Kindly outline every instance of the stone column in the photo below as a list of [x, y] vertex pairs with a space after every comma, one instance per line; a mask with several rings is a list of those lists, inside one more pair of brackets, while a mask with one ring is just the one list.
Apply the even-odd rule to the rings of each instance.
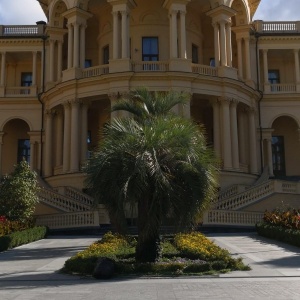
[[117, 11], [113, 11], [113, 59], [118, 59], [119, 57], [119, 12]]
[[243, 109], [242, 111], [239, 112], [238, 117], [238, 132], [239, 150], [239, 154], [241, 163], [245, 165], [247, 164], [246, 153], [246, 146], [247, 148], [246, 141], [247, 143], [246, 132], [247, 132], [246, 127], [245, 113]]
[[220, 23], [220, 48], [221, 62], [221, 66], [227, 66], [227, 59], [226, 42], [226, 25], [225, 27], [226, 22], [225, 20], [221, 20]]
[[267, 144], [268, 161], [269, 172], [269, 176], [271, 177], [274, 177], [273, 165], [272, 152], [272, 137], [271, 137], [267, 139], [266, 138]]
[[81, 153], [80, 157], [81, 163], [83, 163], [85, 162], [87, 158], [88, 146], [87, 142], [88, 134], [88, 103], [82, 103], [81, 110]]
[[73, 25], [71, 24], [69, 24], [67, 25], [68, 29], [68, 69], [72, 68], [73, 66], [73, 35]]
[[295, 67], [295, 71], [296, 83], [299, 83], [300, 81], [299, 65], [299, 50], [297, 49], [294, 50]]
[[64, 105], [64, 132], [63, 151], [63, 172], [66, 173], [69, 171], [70, 167], [70, 150], [71, 150], [70, 146], [71, 136], [70, 138], [71, 130], [71, 109], [70, 104], [69, 102], [65, 102]]
[[231, 138], [230, 117], [230, 112], [229, 107], [230, 103], [230, 99], [224, 98], [220, 98], [221, 102], [222, 123], [221, 125], [222, 131], [222, 137], [223, 145], [222, 150], [223, 148], [223, 166], [225, 170], [232, 169], [231, 142]]
[[63, 136], [64, 128], [63, 119], [63, 115], [62, 111], [57, 111], [56, 116], [56, 149], [55, 162], [55, 166], [58, 167], [62, 165], [63, 159]]
[[238, 58], [238, 74], [242, 79], [243, 77], [243, 62], [242, 45], [242, 39], [240, 38], [238, 38], [237, 41]]
[[2, 52], [1, 55], [1, 78], [0, 85], [3, 86], [5, 85], [5, 75], [6, 59], [6, 52]]
[[268, 59], [267, 55], [268, 51], [267, 49], [263, 49], [263, 57], [264, 73], [264, 83], [265, 85], [269, 84], [268, 73]]
[[128, 58], [128, 47], [129, 43], [128, 28], [128, 12], [124, 10], [125, 11], [121, 11], [122, 21], [121, 20], [122, 26], [122, 58]]
[[86, 26], [85, 24], [81, 24], [80, 31], [80, 66], [81, 68], [85, 68], [85, 34]]
[[73, 58], [74, 58], [73, 62], [73, 66], [74, 68], [78, 68], [79, 66], [79, 25], [76, 21], [74, 24], [74, 54]]
[[71, 104], [71, 139], [70, 146], [71, 144], [70, 163], [70, 171], [73, 172], [78, 172], [79, 170], [79, 118], [79, 102], [76, 98]]
[[246, 80], [251, 80], [251, 70], [250, 53], [250, 41], [249, 37], [245, 37], [247, 38], [244, 38], [245, 48], [245, 52], [246, 68]]
[[53, 123], [53, 117], [52, 112], [51, 110], [47, 110], [46, 113], [46, 121], [45, 140], [45, 172], [45, 177], [52, 176], [52, 162], [53, 152], [52, 145], [53, 147], [52, 141], [52, 137], [53, 127], [52, 129]]
[[231, 138], [232, 146], [231, 144], [232, 150], [232, 164], [234, 169], [237, 170], [240, 168], [239, 165], [239, 150], [238, 135], [237, 116], [237, 107], [238, 101], [234, 100], [231, 103], [230, 108], [231, 134]]
[[3, 135], [5, 134], [4, 132], [0, 132], [0, 176], [4, 175], [1, 173], [3, 173], [2, 170], [2, 153], [3, 139]]
[[57, 80], [60, 80], [62, 76], [62, 49], [63, 43], [62, 41], [58, 41], [57, 43], [58, 49], [58, 54], [57, 71]]
[[181, 42], [180, 40], [181, 50], [180, 56], [182, 59], [186, 59], [187, 58], [186, 39], [186, 11], [181, 10], [180, 13], [180, 32]]
[[55, 44], [55, 40], [51, 39], [50, 40], [50, 50], [49, 67], [49, 79], [51, 82], [54, 81], [54, 60]]
[[220, 131], [220, 107], [219, 102], [216, 98], [215, 100], [211, 101], [211, 103], [213, 107], [213, 132], [214, 150], [215, 152], [218, 157], [221, 157], [221, 150]]
[[256, 134], [255, 115], [255, 110], [252, 108], [251, 107], [248, 111], [249, 125], [249, 152], [250, 158], [249, 156], [250, 164], [250, 173], [255, 174], [259, 173], [258, 172], [257, 159], [257, 145]]
[[230, 67], [232, 67], [232, 49], [231, 32], [231, 24], [232, 23], [228, 22], [226, 24], [226, 43], [227, 59], [227, 65]]
[[215, 67], [218, 67], [220, 64], [220, 39], [219, 28], [219, 24], [217, 23], [213, 23], [214, 31], [214, 42], [215, 60]]
[[35, 50], [33, 53], [33, 58], [32, 73], [32, 85], [34, 86], [36, 85], [36, 81], [37, 65], [37, 53]]
[[177, 28], [177, 10], [171, 10], [170, 19], [170, 25], [171, 27], [170, 32], [171, 34], [170, 39], [171, 43], [170, 46], [171, 54], [171, 58], [178, 58], [178, 50], [177, 41], [178, 37]]

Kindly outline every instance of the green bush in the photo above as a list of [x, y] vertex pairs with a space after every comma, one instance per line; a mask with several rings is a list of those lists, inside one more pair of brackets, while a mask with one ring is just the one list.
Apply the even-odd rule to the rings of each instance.
[[272, 225], [264, 223], [261, 223], [256, 225], [256, 229], [259, 235], [273, 239], [291, 244], [300, 247], [300, 230], [292, 229], [287, 228], [276, 225]]
[[14, 232], [25, 230], [34, 227], [34, 220], [32, 219], [28, 220], [24, 222], [18, 221], [10, 221], [5, 218], [3, 218], [0, 222], [0, 237], [3, 236], [8, 235]]
[[25, 244], [41, 239], [45, 238], [47, 234], [47, 228], [42, 226], [38, 227], [36, 227], [24, 230], [11, 233], [11, 234], [0, 237], [0, 252], [9, 249]]

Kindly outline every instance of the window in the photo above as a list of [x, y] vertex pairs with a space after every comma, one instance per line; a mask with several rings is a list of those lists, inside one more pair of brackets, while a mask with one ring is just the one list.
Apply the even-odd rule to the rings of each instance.
[[198, 47], [196, 45], [192, 44], [192, 63], [198, 64], [197, 63], [199, 62], [198, 57]]
[[285, 164], [284, 137], [282, 136], [273, 136], [272, 139], [272, 155], [273, 167], [274, 175], [277, 176], [285, 176]]
[[210, 58], [210, 64], [208, 64], [212, 67], [215, 67], [215, 58]]
[[158, 37], [143, 37], [142, 42], [142, 60], [145, 61], [158, 61], [159, 59], [158, 39]]
[[90, 59], [86, 59], [85, 62], [84, 66], [85, 68], [89, 68], [92, 67], [92, 60]]
[[269, 70], [268, 73], [268, 79], [270, 84], [276, 84], [280, 83], [280, 77], [279, 70]]
[[26, 162], [30, 163], [30, 140], [28, 139], [19, 139], [18, 142], [18, 154], [17, 161], [18, 163], [22, 161], [23, 160], [28, 161]]
[[31, 86], [32, 84], [32, 73], [30, 72], [22, 72], [21, 75], [21, 86], [24, 87]]
[[104, 47], [103, 50], [103, 64], [109, 64], [109, 45], [108, 45]]

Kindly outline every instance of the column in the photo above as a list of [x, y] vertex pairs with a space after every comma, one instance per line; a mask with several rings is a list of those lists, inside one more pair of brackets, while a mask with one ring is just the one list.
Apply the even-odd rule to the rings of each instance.
[[230, 99], [224, 98], [222, 98], [221, 101], [222, 121], [221, 128], [222, 128], [223, 146], [223, 166], [225, 170], [228, 169], [232, 169], [232, 165], [231, 146], [231, 140], [230, 111], [229, 112]]
[[182, 59], [186, 59], [187, 58], [186, 41], [186, 11], [182, 11], [181, 9], [180, 14], [180, 32], [181, 42], [180, 40], [181, 50], [180, 56]]
[[1, 78], [0, 85], [3, 86], [5, 85], [5, 75], [6, 59], [6, 52], [2, 52], [1, 55], [2, 53], [1, 60]]
[[63, 159], [63, 136], [64, 128], [63, 119], [63, 115], [62, 111], [57, 111], [56, 116], [56, 145], [55, 162], [55, 166], [58, 167], [62, 165]]
[[221, 62], [221, 66], [227, 66], [227, 60], [226, 43], [226, 30], [225, 26], [226, 22], [227, 21], [224, 20], [220, 21], [220, 48]]
[[248, 111], [249, 125], [249, 152], [250, 158], [249, 156], [250, 164], [250, 173], [254, 174], [258, 174], [257, 159], [256, 134], [255, 115], [255, 110], [252, 108], [251, 107]]
[[299, 65], [299, 50], [297, 49], [294, 50], [295, 66], [295, 71], [296, 83], [299, 83], [300, 81]]
[[211, 102], [213, 107], [213, 134], [214, 146], [214, 150], [217, 156], [220, 157], [221, 157], [221, 150], [220, 131], [220, 110], [219, 101], [217, 100], [215, 100]]
[[49, 68], [49, 79], [51, 82], [54, 81], [54, 58], [55, 44], [55, 40], [51, 39], [50, 40], [50, 51]]
[[52, 175], [52, 159], [53, 155], [52, 148], [52, 131], [53, 131], [52, 127], [52, 123], [53, 119], [52, 118], [52, 114], [51, 110], [47, 110], [46, 113], [46, 121], [45, 140], [45, 176], [47, 177]]
[[73, 66], [73, 34], [73, 28], [72, 24], [69, 24], [67, 25], [68, 29], [68, 69], [72, 68]]
[[269, 84], [268, 73], [268, 59], [267, 55], [268, 51], [267, 49], [263, 49], [263, 57], [264, 73], [264, 84]]
[[230, 67], [232, 67], [232, 50], [231, 33], [231, 24], [232, 23], [228, 22], [226, 24], [226, 43], [227, 59], [227, 65]]
[[246, 151], [246, 146], [247, 148], [246, 142], [247, 144], [246, 131], [246, 123], [244, 110], [242, 111], [240, 111], [238, 115], [238, 132], [239, 150], [240, 162], [245, 165], [247, 164]]
[[71, 111], [70, 104], [69, 102], [65, 102], [64, 105], [64, 132], [63, 151], [63, 172], [66, 173], [69, 171], [70, 167], [70, 149], [71, 151], [70, 144], [70, 140], [71, 123], [70, 125], [71, 117]]
[[81, 68], [85, 68], [85, 35], [86, 25], [84, 24], [82, 24], [80, 28], [80, 66]]
[[269, 175], [270, 177], [274, 177], [273, 168], [272, 150], [272, 137], [266, 140], [267, 142], [267, 147], [268, 159]]
[[113, 14], [113, 59], [118, 59], [119, 57], [119, 16], [117, 11], [114, 11]]
[[33, 52], [33, 58], [32, 73], [32, 85], [35, 86], [36, 84], [36, 80], [37, 64], [37, 52]]
[[245, 37], [247, 38], [244, 38], [245, 48], [245, 53], [246, 69], [246, 80], [251, 80], [251, 71], [250, 54], [250, 41], [249, 37]]
[[70, 171], [73, 172], [78, 172], [79, 170], [79, 102], [76, 98], [71, 104], [71, 139], [70, 146], [71, 144], [70, 161]]
[[219, 24], [217, 23], [213, 23], [214, 31], [214, 41], [215, 59], [215, 67], [218, 67], [220, 64], [220, 39], [219, 28]]
[[62, 75], [62, 47], [63, 43], [62, 41], [58, 41], [57, 44], [58, 48], [57, 46], [58, 55], [57, 70], [57, 80], [61, 79]]
[[242, 39], [240, 38], [238, 38], [237, 41], [238, 58], [238, 75], [241, 77], [239, 78], [243, 78], [243, 62], [242, 45]]
[[31, 140], [30, 141], [30, 169], [33, 170], [35, 169], [35, 142]]
[[230, 118], [231, 126], [230, 124], [231, 130], [231, 137], [232, 157], [232, 165], [234, 169], [238, 170], [239, 168], [239, 150], [238, 135], [237, 116], [237, 107], [238, 101], [234, 100], [231, 102], [230, 109]]
[[88, 104], [86, 103], [82, 103], [81, 110], [81, 159], [80, 159], [82, 164], [83, 163], [85, 162], [87, 158], [88, 146], [87, 142], [88, 134]]
[[178, 58], [177, 39], [178, 39], [177, 26], [177, 10], [171, 10], [170, 19], [170, 24], [171, 28], [170, 31], [171, 35], [170, 38], [171, 42], [170, 46], [171, 54], [171, 58]]
[[79, 25], [76, 21], [74, 24], [74, 47], [73, 52], [74, 50], [73, 58], [74, 58], [73, 62], [73, 66], [74, 68], [78, 68], [79, 66]]
[[2, 151], [3, 139], [3, 135], [5, 134], [4, 132], [0, 132], [0, 176], [2, 176]]
[[121, 13], [122, 19], [122, 23], [121, 21], [122, 27], [122, 58], [128, 58], [128, 52], [127, 54], [129, 42], [128, 29], [128, 12], [126, 11], [122, 11]]

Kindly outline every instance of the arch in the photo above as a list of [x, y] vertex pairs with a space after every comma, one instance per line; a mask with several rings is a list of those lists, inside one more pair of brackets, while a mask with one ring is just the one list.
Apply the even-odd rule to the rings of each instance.
[[237, 26], [250, 24], [251, 20], [250, 14], [250, 10], [248, 5], [246, 1], [244, 0], [230, 0], [230, 3], [229, 1], [228, 6], [235, 10], [236, 10], [237, 13], [235, 17], [236, 23], [235, 25]]
[[69, 9], [68, 4], [65, 0], [56, 0], [50, 10], [49, 15], [49, 22], [50, 26], [54, 27], [63, 28], [64, 26], [64, 18], [62, 15], [63, 13]]
[[140, 15], [139, 22], [145, 24], [151, 24], [160, 20], [159, 13], [157, 11], [152, 10], [148, 11], [147, 11]]
[[14, 117], [10, 117], [5, 120], [4, 121], [1, 126], [0, 129], [2, 131], [3, 131], [5, 126], [11, 121], [16, 120], [21, 120], [25, 122], [28, 126], [31, 132], [32, 130], [33, 132], [33, 127], [31, 122], [27, 119], [23, 117], [19, 116], [12, 116]]
[[294, 120], [298, 127], [299, 129], [300, 127], [300, 121], [297, 117], [290, 114], [282, 113], [284, 114], [277, 115], [271, 119], [271, 120], [269, 124], [269, 128], [272, 128], [274, 123], [278, 118], [283, 117], [288, 117]]

